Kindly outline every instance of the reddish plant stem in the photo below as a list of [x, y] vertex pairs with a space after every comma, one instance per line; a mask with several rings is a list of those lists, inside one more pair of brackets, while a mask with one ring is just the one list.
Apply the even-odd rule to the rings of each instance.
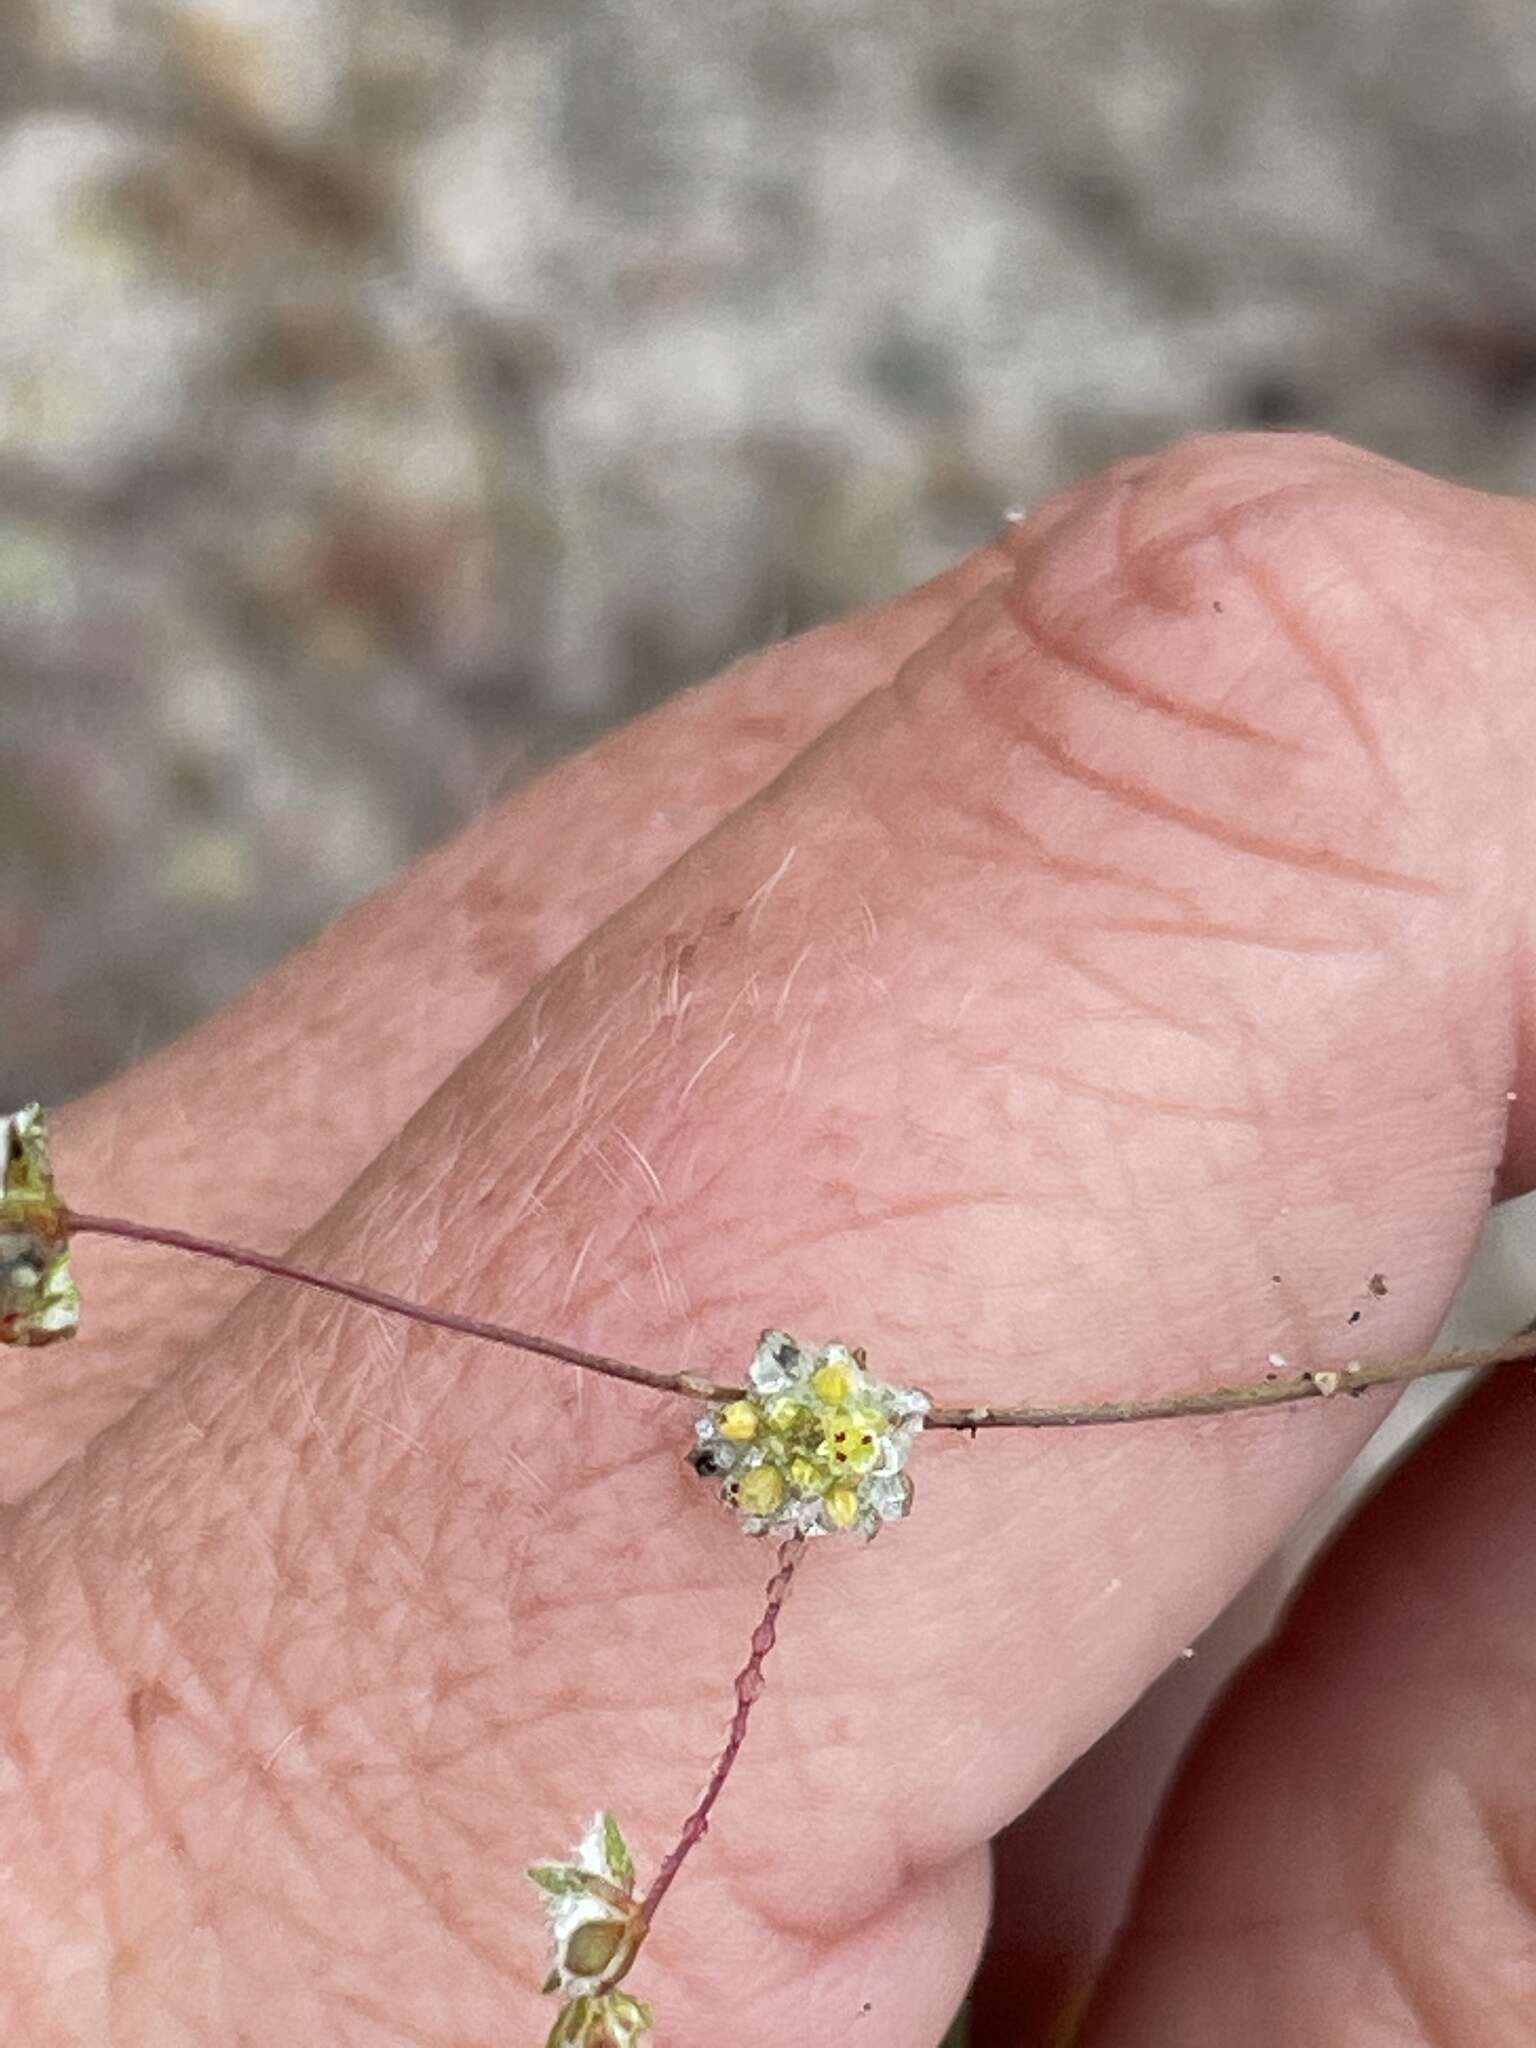
[[805, 1537], [796, 1534], [779, 1546], [778, 1565], [766, 1588], [766, 1607], [751, 1639], [751, 1653], [734, 1682], [736, 1705], [723, 1748], [698, 1803], [684, 1823], [678, 1841], [662, 1863], [637, 1912], [641, 1924], [647, 1931], [688, 1855], [707, 1834], [710, 1814], [740, 1755], [745, 1740], [751, 1709], [763, 1690], [765, 1663], [775, 1644], [778, 1622], [804, 1549]]
[[[978, 1404], [934, 1406], [925, 1419], [925, 1429], [975, 1433], [985, 1429], [1088, 1427], [1271, 1409], [1342, 1393], [1351, 1395], [1452, 1371], [1488, 1368], [1536, 1361], [1536, 1332], [1527, 1331], [1501, 1345], [1298, 1372], [1269, 1371], [1255, 1381], [1134, 1400], [1065, 1405]], [[434, 1308], [360, 1284], [331, 1277], [269, 1255], [178, 1230], [69, 1211], [66, 1220], [72, 1233], [108, 1236], [190, 1253], [288, 1280], [413, 1321], [568, 1364], [615, 1380], [715, 1405], [741, 1398], [745, 1389], [691, 1373], [654, 1370], [491, 1321]]]
[[490, 1321], [430, 1307], [362, 1284], [325, 1275], [273, 1256], [174, 1229], [69, 1211], [67, 1221], [72, 1234], [107, 1236], [189, 1253], [300, 1284], [412, 1321], [563, 1362], [606, 1377], [668, 1393], [682, 1393], [711, 1402], [734, 1398], [740, 1389], [717, 1386], [690, 1375], [659, 1372]]
[[1374, 1389], [1456, 1371], [1477, 1370], [1536, 1362], [1536, 1333], [1528, 1329], [1503, 1344], [1407, 1358], [1368, 1361], [1354, 1360], [1343, 1366], [1294, 1372], [1271, 1369], [1257, 1380], [1135, 1400], [1074, 1405], [1003, 1405], [933, 1408], [925, 1419], [925, 1428], [975, 1432], [982, 1429], [1085, 1427], [1259, 1411], [1292, 1405], [1305, 1400], [1361, 1395]]

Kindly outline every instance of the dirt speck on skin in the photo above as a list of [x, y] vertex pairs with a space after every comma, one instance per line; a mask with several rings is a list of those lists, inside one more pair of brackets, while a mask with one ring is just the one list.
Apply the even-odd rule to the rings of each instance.
[[1525, 496], [1536, 486], [1536, 296], [1528, 292], [1529, 138], [1536, 112], [1536, 23], [1432, 0], [1341, 0], [1299, 37], [1291, 10], [1165, 0], [1128, 34], [1120, 0], [870, 11], [843, 0], [783, 0], [744, 38], [736, 12], [700, 0], [489, 7], [460, 0], [275, 0], [162, 10], [12, 3], [0, 28], [0, 288], [7, 338], [0, 378], [0, 725], [7, 743], [0, 862], [0, 1101], [67, 1097], [180, 1031], [511, 782], [745, 650], [919, 581], [1063, 483], [1201, 428], [1320, 426], [1436, 472]]
[[131, 1727], [136, 1735], [144, 1734], [157, 1720], [180, 1713], [181, 1703], [175, 1694], [158, 1678], [136, 1686], [126, 1695], [125, 1711]]

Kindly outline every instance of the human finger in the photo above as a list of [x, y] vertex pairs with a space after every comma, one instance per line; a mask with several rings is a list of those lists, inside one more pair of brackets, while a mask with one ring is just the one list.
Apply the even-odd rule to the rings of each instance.
[[1530, 1790], [1536, 1750], [1531, 1694], [1536, 1662], [1536, 1487], [1531, 1456], [1536, 1390], [1527, 1372], [1487, 1383], [1393, 1477], [1318, 1564], [1278, 1639], [1245, 1675], [1186, 1769], [1141, 1884], [1130, 1927], [1083, 2038], [1087, 2048], [1175, 2037], [1193, 2047], [1240, 2039], [1258, 2048], [1327, 2047], [1379, 2039], [1431, 2048], [1513, 2048], [1530, 2040], [1536, 2011], [1531, 1925], [1536, 1906], [1536, 1836]]
[[[1525, 515], [1315, 443], [1258, 439], [1176, 450], [1053, 536], [1018, 535], [1014, 572], [588, 942], [460, 1068], [314, 1234], [309, 1259], [641, 1357], [725, 1371], [764, 1321], [867, 1344], [875, 1368], [955, 1399], [1130, 1394], [1218, 1378], [1275, 1350], [1302, 1366], [1420, 1345], [1444, 1312], [1507, 1146], [1512, 1078], [1527, 1044], [1524, 652], [1533, 593]], [[677, 1403], [363, 1326], [277, 1287], [247, 1297], [208, 1352], [15, 1517], [8, 1554], [22, 1592], [8, 1696], [65, 1838], [135, 1843], [133, 2028], [162, 2023], [167, 1973], [197, 1928], [233, 1997], [277, 2040], [347, 2026], [358, 2041], [536, 2025], [537, 1931], [520, 1907], [522, 1867], [608, 1798], [655, 1858], [719, 1741], [719, 1689], [762, 1569], [680, 1458]], [[651, 1987], [683, 2037], [818, 2035], [876, 2008], [884, 2041], [927, 2048], [981, 1935], [983, 1844], [1109, 1724], [1249, 1575], [1370, 1427], [1370, 1401], [1145, 1429], [924, 1444], [915, 1520], [866, 1552], [823, 1545], [807, 1563], [728, 1811], [645, 1951]], [[25, 1830], [5, 1848], [20, 1896], [60, 1915], [59, 1878]], [[0, 1972], [27, 2019], [38, 2007], [36, 1961]], [[212, 1993], [176, 1979], [202, 2025]]]
[[1147, 1692], [993, 1842], [993, 1902], [982, 1961], [968, 2003], [970, 2048], [1067, 2048], [1124, 1920], [1155, 1819], [1193, 1734], [1241, 1662], [1251, 1655], [1273, 1623], [1287, 1579], [1282, 1558], [1271, 1559], [1193, 1644], [1182, 1647]]

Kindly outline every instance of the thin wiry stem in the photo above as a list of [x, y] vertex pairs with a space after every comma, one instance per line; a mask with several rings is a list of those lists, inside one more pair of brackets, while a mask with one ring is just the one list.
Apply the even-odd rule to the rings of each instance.
[[777, 1568], [767, 1584], [765, 1610], [751, 1638], [750, 1655], [734, 1682], [736, 1705], [723, 1748], [696, 1807], [684, 1823], [678, 1840], [662, 1863], [639, 1908], [639, 1919], [647, 1930], [688, 1855], [707, 1833], [710, 1814], [736, 1764], [744, 1744], [751, 1710], [763, 1691], [765, 1663], [775, 1644], [778, 1622], [804, 1549], [805, 1537], [796, 1534], [779, 1547]]
[[[1141, 1399], [1065, 1405], [1026, 1404], [939, 1405], [930, 1410], [924, 1428], [968, 1432], [996, 1429], [1086, 1427], [1260, 1411], [1340, 1394], [1357, 1395], [1376, 1388], [1463, 1369], [1480, 1369], [1536, 1361], [1535, 1329], [1499, 1345], [1290, 1373], [1270, 1370], [1256, 1380]], [[742, 1386], [715, 1382], [697, 1373], [655, 1370], [491, 1321], [434, 1308], [357, 1283], [322, 1274], [276, 1257], [177, 1230], [70, 1211], [67, 1220], [72, 1233], [102, 1235], [178, 1250], [281, 1278], [421, 1323], [578, 1367], [605, 1377], [713, 1405], [743, 1397]]]
[[924, 1427], [971, 1431], [986, 1429], [1080, 1427], [1265, 1410], [1311, 1399], [1357, 1394], [1444, 1373], [1536, 1361], [1536, 1331], [1528, 1330], [1500, 1345], [1378, 1361], [1354, 1360], [1343, 1366], [1292, 1373], [1270, 1370], [1256, 1381], [1135, 1400], [1064, 1406], [979, 1405], [970, 1408], [936, 1407], [927, 1416]]
[[713, 1403], [734, 1398], [740, 1389], [716, 1385], [695, 1375], [657, 1371], [494, 1322], [432, 1307], [361, 1284], [329, 1276], [277, 1257], [178, 1230], [123, 1219], [94, 1216], [70, 1210], [67, 1219], [70, 1234], [107, 1236], [177, 1250], [283, 1279], [423, 1324], [559, 1361], [605, 1377]]

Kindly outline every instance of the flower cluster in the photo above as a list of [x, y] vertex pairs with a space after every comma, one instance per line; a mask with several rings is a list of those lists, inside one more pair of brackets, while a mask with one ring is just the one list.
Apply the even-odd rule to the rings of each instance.
[[75, 1335], [81, 1304], [70, 1271], [67, 1216], [54, 1188], [43, 1110], [35, 1105], [0, 1117], [0, 1343], [36, 1347]]
[[534, 1864], [527, 1874], [543, 1892], [554, 1948], [554, 1964], [542, 1988], [566, 1998], [545, 2048], [634, 2048], [655, 2022], [648, 2006], [616, 1987], [632, 1965], [646, 1930], [634, 1893], [635, 1874], [632, 1858], [614, 1815], [603, 1810], [594, 1815], [569, 1861]]
[[912, 1488], [904, 1466], [931, 1403], [922, 1392], [885, 1383], [867, 1371], [863, 1353], [837, 1342], [812, 1350], [778, 1329], [764, 1332], [751, 1366], [745, 1395], [712, 1408], [697, 1421], [692, 1462], [700, 1474], [722, 1478], [722, 1498], [738, 1515], [746, 1532], [813, 1535], [857, 1529], [872, 1537], [883, 1523], [902, 1518], [911, 1506]]

